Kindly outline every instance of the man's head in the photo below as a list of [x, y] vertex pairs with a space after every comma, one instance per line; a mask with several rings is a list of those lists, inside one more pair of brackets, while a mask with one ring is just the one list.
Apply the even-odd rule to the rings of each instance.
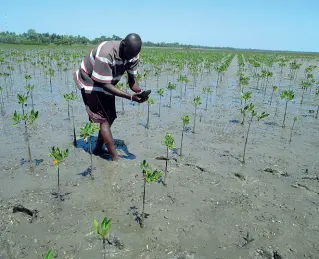
[[141, 49], [142, 43], [142, 41], [139, 35], [134, 33], [130, 33], [121, 41], [120, 46], [119, 55], [121, 59], [125, 60], [129, 60], [133, 58], [138, 55]]

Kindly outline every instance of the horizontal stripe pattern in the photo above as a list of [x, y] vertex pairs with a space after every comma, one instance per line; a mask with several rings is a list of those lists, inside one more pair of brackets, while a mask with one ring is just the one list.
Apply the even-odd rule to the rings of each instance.
[[123, 61], [119, 56], [119, 49], [120, 41], [106, 41], [100, 43], [97, 47], [91, 50], [89, 54], [85, 57], [81, 63], [80, 68], [74, 72], [74, 79], [78, 88], [80, 89], [84, 88], [86, 92], [99, 91], [108, 94], [110, 94], [103, 89], [103, 84], [107, 83], [111, 83], [115, 85], [119, 82], [124, 73], [126, 72], [135, 78], [139, 61], [139, 55], [132, 59], [128, 61]]

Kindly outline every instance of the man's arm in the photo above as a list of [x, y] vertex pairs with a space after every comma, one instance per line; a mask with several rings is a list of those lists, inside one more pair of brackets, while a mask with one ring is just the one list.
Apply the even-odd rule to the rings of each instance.
[[127, 69], [128, 81], [128, 82], [130, 89], [136, 93], [141, 93], [143, 90], [140, 88], [138, 83], [136, 79], [137, 72], [137, 68], [139, 61], [139, 55], [136, 56], [131, 63], [130, 67]]
[[141, 103], [146, 101], [140, 98], [135, 94], [132, 95], [121, 90], [115, 86], [110, 83], [107, 83], [103, 85], [103, 88], [110, 93], [114, 95], [119, 97], [126, 98], [126, 99]]

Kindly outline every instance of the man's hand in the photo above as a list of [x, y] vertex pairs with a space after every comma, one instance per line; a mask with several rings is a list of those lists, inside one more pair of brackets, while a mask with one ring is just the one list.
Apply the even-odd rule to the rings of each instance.
[[137, 103], [142, 103], [146, 101], [147, 101], [147, 99], [143, 99], [139, 97], [138, 96], [137, 94], [133, 94], [132, 97], [132, 101], [139, 102]]
[[144, 90], [140, 88], [138, 84], [134, 84], [131, 88], [131, 90], [135, 92], [135, 93], [139, 93], [138, 94], [143, 92]]

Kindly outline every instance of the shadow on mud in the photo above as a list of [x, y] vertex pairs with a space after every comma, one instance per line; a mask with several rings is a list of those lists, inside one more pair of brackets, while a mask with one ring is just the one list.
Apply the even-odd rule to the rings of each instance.
[[[132, 160], [136, 159], [136, 156], [133, 154], [129, 152], [128, 148], [124, 142], [123, 140], [118, 139], [114, 139], [115, 146], [117, 151], [119, 150], [123, 152], [124, 153], [123, 155], [119, 155], [120, 158], [129, 159], [127, 160]], [[76, 146], [76, 148], [78, 148], [82, 149], [89, 154], [90, 154], [90, 147], [89, 142], [84, 141], [84, 139], [77, 139]], [[103, 152], [101, 154], [97, 155], [106, 160], [112, 160], [110, 155], [107, 150], [103, 148]], [[96, 135], [95, 137], [94, 135], [91, 140], [92, 142], [92, 153], [94, 149], [97, 139]]]

